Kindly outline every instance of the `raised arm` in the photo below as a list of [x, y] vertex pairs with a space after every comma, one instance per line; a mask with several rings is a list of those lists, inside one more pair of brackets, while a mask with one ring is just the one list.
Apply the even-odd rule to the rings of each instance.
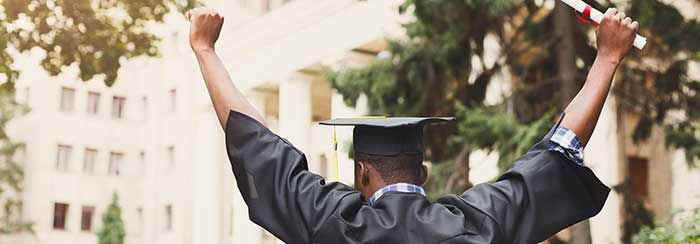
[[208, 91], [218, 118], [222, 128], [226, 129], [226, 124], [229, 113], [232, 110], [242, 113], [258, 121], [262, 124], [266, 124], [263, 118], [260, 114], [249, 102], [233, 83], [225, 67], [215, 51], [215, 43], [218, 39], [225, 18], [213, 10], [205, 8], [198, 8], [188, 12], [187, 17], [190, 22], [190, 31], [189, 35], [190, 45], [195, 54]]
[[448, 197], [438, 200], [463, 208], [473, 207], [487, 214], [483, 225], [485, 229], [499, 230], [503, 237], [494, 243], [538, 243], [563, 229], [599, 213], [604, 205], [610, 191], [595, 175], [590, 169], [575, 161], [575, 155], [569, 155], [568, 148], [560, 150], [552, 146], [561, 125], [574, 132], [583, 145], [588, 142], [593, 131], [610, 88], [613, 76], [617, 67], [630, 50], [639, 24], [633, 21], [614, 9], [610, 9], [602, 22], [597, 36], [598, 54], [583, 88], [567, 108], [562, 122], [550, 130], [548, 134], [522, 157], [518, 158], [510, 169], [495, 182], [478, 185], [468, 190], [457, 199]]
[[200, 8], [191, 11], [187, 14], [191, 23], [190, 44], [197, 58], [208, 90], [220, 122], [225, 131], [227, 151], [239, 191], [248, 207], [250, 219], [286, 243], [313, 243], [317, 232], [336, 209], [341, 199], [350, 194], [356, 193], [351, 188], [338, 182], [326, 183], [322, 177], [309, 171], [306, 158], [303, 153], [288, 142], [272, 132], [265, 125], [261, 116], [234, 85], [221, 61], [215, 52], [214, 46], [223, 25], [223, 17], [213, 10]]
[[631, 48], [638, 29], [638, 23], [632, 20], [616, 9], [612, 8], [607, 11], [598, 31], [597, 38], [598, 52], [597, 57], [590, 71], [584, 86], [566, 109], [566, 115], [561, 124], [570, 129], [578, 136], [583, 146], [587, 144], [594, 130], [604, 103], [609, 92], [614, 74], [618, 66], [629, 52]]

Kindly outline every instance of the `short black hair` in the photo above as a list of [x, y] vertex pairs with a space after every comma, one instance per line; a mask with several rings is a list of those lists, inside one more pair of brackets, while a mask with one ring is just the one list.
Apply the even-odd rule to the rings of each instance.
[[354, 157], [355, 164], [361, 161], [370, 164], [378, 171], [382, 178], [387, 184], [402, 183], [420, 184], [420, 178], [422, 169], [423, 159], [424, 159], [422, 154], [402, 154], [394, 156], [379, 156], [355, 152]]

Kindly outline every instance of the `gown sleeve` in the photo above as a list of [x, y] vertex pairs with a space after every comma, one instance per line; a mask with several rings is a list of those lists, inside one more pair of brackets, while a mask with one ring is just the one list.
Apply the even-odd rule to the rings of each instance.
[[590, 169], [577, 163], [558, 150], [549, 150], [551, 143], [550, 139], [559, 126], [558, 122], [546, 136], [523, 156], [515, 161], [512, 167], [494, 183], [487, 183], [478, 185], [466, 191], [460, 196], [467, 204], [487, 215], [499, 235], [508, 243], [521, 243], [525, 244], [541, 242], [563, 229], [595, 215], [602, 209], [610, 189], [601, 182]]
[[226, 124], [226, 139], [227, 151], [238, 187], [249, 210], [250, 219], [286, 243], [311, 243], [315, 234], [337, 206], [341, 199], [351, 193], [352, 189], [345, 185], [338, 183], [326, 184], [321, 176], [311, 173], [308, 169], [306, 158], [302, 152], [295, 148], [287, 141], [279, 137], [257, 121], [241, 113], [231, 111]]

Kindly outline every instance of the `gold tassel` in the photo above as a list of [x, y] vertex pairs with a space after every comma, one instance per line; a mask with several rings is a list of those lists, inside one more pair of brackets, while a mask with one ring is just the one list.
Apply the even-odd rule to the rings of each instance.
[[337, 150], [338, 150], [337, 136], [336, 133], [336, 128], [334, 125], [333, 130], [334, 128], [333, 141], [332, 164], [332, 172], [331, 174], [332, 178], [330, 178], [334, 181], [339, 181], [339, 167]]
[[[336, 130], [336, 126], [334, 126], [333, 129], [333, 149], [332, 153], [331, 180], [334, 181], [340, 181], [339, 176], [339, 172], [338, 151], [337, 153], [338, 148], [337, 135]], [[384, 118], [388, 118], [388, 116], [362, 116], [358, 117], [353, 117], [355, 118], [359, 118], [368, 119], [374, 118], [379, 119]]]

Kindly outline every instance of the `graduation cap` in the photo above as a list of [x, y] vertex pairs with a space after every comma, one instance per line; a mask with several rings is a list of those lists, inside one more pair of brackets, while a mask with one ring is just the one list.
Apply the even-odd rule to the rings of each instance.
[[[423, 126], [430, 123], [449, 122], [456, 120], [452, 117], [362, 117], [360, 118], [334, 119], [320, 122], [321, 125], [338, 126], [354, 126], [353, 137], [353, 147], [356, 152], [370, 155], [381, 156], [414, 155], [422, 155], [424, 151], [422, 136], [423, 132]], [[337, 177], [337, 141], [334, 130], [333, 175]]]

